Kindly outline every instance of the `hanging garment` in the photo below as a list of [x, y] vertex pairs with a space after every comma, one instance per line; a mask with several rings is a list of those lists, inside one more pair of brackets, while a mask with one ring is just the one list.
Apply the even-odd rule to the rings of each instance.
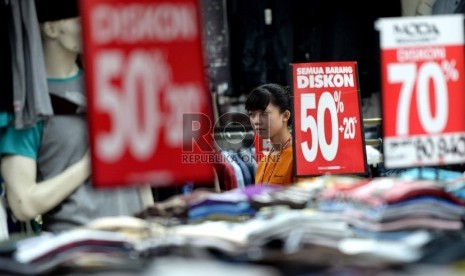
[[53, 114], [52, 108], [47, 88], [45, 67], [41, 39], [34, 1], [26, 0], [18, 0], [16, 1], [10, 1], [8, 21], [10, 46], [11, 48], [13, 88], [13, 102], [15, 118], [14, 124], [16, 128], [25, 128], [33, 126], [36, 122], [48, 116]]
[[433, 15], [446, 14], [452, 14], [455, 12], [461, 1], [459, 0], [437, 0], [434, 4], [432, 8], [432, 13]]

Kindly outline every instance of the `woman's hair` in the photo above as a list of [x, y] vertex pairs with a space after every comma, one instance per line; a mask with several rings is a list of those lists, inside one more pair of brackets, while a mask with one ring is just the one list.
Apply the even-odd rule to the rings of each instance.
[[[264, 111], [270, 103], [278, 107], [281, 113], [287, 110], [292, 112], [292, 109], [290, 93], [288, 88], [280, 85], [271, 83], [272, 84], [264, 84], [257, 87], [252, 90], [249, 94], [245, 103], [245, 109], [248, 111], [255, 111], [259, 110]], [[290, 124], [290, 119], [287, 123]]]

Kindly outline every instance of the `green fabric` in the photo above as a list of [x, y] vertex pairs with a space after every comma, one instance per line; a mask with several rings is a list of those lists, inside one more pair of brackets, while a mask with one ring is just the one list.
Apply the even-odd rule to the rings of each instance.
[[49, 82], [68, 82], [81, 78], [83, 74], [83, 71], [81, 70], [79, 70], [76, 74], [68, 77], [62, 78], [58, 78], [48, 77], [47, 80]]
[[[0, 155], [12, 154], [24, 156], [37, 160], [37, 157], [40, 146], [43, 127], [43, 122], [36, 123], [34, 127], [23, 129], [15, 129], [13, 125], [13, 115], [6, 112], [0, 112]], [[19, 232], [31, 234], [40, 234], [42, 224], [40, 220], [34, 219], [27, 222], [17, 222], [17, 226], [12, 227], [11, 232]], [[0, 175], [1, 184], [0, 187], [0, 196], [4, 196], [4, 183]], [[12, 211], [7, 207], [7, 212], [9, 216], [12, 216]]]
[[43, 122], [36, 123], [34, 127], [23, 129], [15, 129], [11, 120], [8, 125], [0, 128], [0, 155], [5, 155], [10, 154], [19, 155], [31, 158], [37, 161], [37, 157], [40, 146], [42, 134], [43, 126]]
[[13, 121], [13, 115], [11, 113], [5, 112], [0, 112], [0, 128], [2, 128], [8, 126], [9, 123]]

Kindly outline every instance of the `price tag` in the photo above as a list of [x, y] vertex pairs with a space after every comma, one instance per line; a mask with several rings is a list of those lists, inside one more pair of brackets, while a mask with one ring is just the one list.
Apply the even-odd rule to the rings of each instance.
[[[206, 131], [196, 131], [200, 128], [210, 128], [210, 102], [208, 92], [205, 88], [201, 45], [198, 2], [194, 0], [164, 1], [150, 0], [85, 0], [80, 2], [84, 37], [84, 57], [89, 106], [89, 119], [93, 174], [93, 183], [98, 186], [109, 186], [149, 182], [153, 184], [167, 185], [186, 181], [209, 182], [213, 179], [212, 165], [207, 162], [195, 162], [183, 155], [186, 147], [191, 155], [200, 154], [206, 155], [212, 152], [199, 152], [198, 147], [186, 146], [201, 140], [198, 136]], [[213, 139], [205, 135], [202, 139], [204, 147]]]
[[366, 160], [363, 130], [363, 124], [360, 109], [360, 97], [358, 83], [357, 67], [355, 62], [328, 62], [326, 63], [306, 63], [292, 64], [294, 104], [294, 139], [296, 176], [302, 176], [319, 175], [328, 173], [335, 174], [366, 173]]
[[465, 162], [465, 120], [462, 120], [465, 103], [463, 73], [464, 75], [464, 42], [463, 15], [449, 15], [445, 16], [417, 17], [413, 18], [390, 18], [380, 19], [377, 23], [380, 32], [381, 44], [383, 105], [384, 155], [386, 168], [392, 168], [461, 163]]

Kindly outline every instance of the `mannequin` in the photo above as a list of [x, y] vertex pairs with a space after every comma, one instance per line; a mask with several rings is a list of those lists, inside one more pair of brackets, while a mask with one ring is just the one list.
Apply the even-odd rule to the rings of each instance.
[[47, 76], [50, 78], [65, 78], [76, 75], [78, 73], [79, 69], [77, 62], [78, 55], [82, 52], [80, 19], [77, 17], [54, 21], [48, 21], [41, 24], [42, 43], [43, 47], [45, 64]]
[[[41, 32], [46, 74], [49, 92], [55, 114], [33, 128], [26, 130], [31, 134], [24, 140], [16, 140], [24, 143], [36, 153], [29, 155], [0, 148], [2, 156], [2, 173], [5, 182], [8, 202], [16, 218], [23, 221], [29, 220], [38, 215], [43, 215], [43, 230], [58, 232], [79, 226], [99, 217], [127, 215], [131, 215], [143, 209], [140, 189], [95, 190], [89, 181], [90, 171], [87, 138], [87, 127], [85, 115], [85, 97], [82, 72], [77, 63], [77, 58], [81, 51], [80, 19], [73, 13], [50, 13], [50, 9], [40, 9], [44, 6], [50, 7], [50, 2], [73, 3], [77, 8], [76, 1], [60, 0], [36, 0]], [[47, 15], [40, 14], [40, 10], [47, 10]]]
[[[16, 218], [22, 221], [26, 221], [31, 219], [50, 210], [60, 203], [89, 177], [90, 173], [90, 167], [89, 154], [86, 153], [79, 161], [71, 165], [61, 173], [51, 178], [40, 182], [36, 182], [37, 175], [35, 155], [31, 156], [20, 152], [16, 152], [7, 148], [2, 148], [2, 155], [1, 169], [6, 187], [8, 202]], [[57, 37], [57, 32], [67, 26], [72, 26], [77, 24], [78, 18], [67, 20], [43, 23], [41, 27], [44, 37], [50, 37], [50, 39], [44, 39], [44, 53], [47, 57], [45, 59], [47, 74], [56, 77], [64, 77], [77, 72], [76, 60], [79, 49], [76, 48], [75, 51], [70, 51], [71, 38], [61, 36], [61, 39], [51, 39]], [[15, 130], [11, 129], [10, 133], [19, 139], [27, 132], [34, 136], [44, 126], [40, 123], [33, 128], [26, 129], [14, 135]], [[50, 53], [56, 50], [56, 55]], [[66, 50], [65, 45], [68, 45]]]

